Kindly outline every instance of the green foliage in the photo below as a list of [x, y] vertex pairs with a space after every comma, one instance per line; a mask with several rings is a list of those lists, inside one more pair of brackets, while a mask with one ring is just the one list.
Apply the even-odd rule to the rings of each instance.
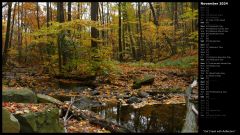
[[107, 76], [111, 74], [112, 73], [118, 73], [120, 70], [117, 68], [116, 63], [116, 62], [110, 59], [110, 58], [112, 54], [112, 48], [108, 46], [101, 46], [95, 51], [91, 51], [92, 57], [92, 58], [89, 63], [90, 64], [89, 67], [91, 74], [99, 75], [103, 76]]
[[[98, 23], [96, 22], [85, 20], [81, 20], [77, 19], [77, 20], [61, 23], [55, 22], [50, 22], [51, 26], [49, 27], [43, 27], [39, 30], [35, 32], [31, 35], [37, 38], [36, 40], [32, 42], [30, 46], [31, 52], [39, 52], [39, 51], [43, 53], [42, 55], [51, 54], [52, 56], [52, 62], [56, 64], [57, 64], [58, 59], [58, 55], [55, 53], [58, 47], [57, 46], [57, 40], [58, 34], [64, 32], [64, 37], [62, 40], [61, 52], [66, 59], [66, 63], [63, 67], [66, 71], [80, 70], [80, 66], [78, 66], [84, 63], [88, 64], [87, 62], [91, 60], [91, 40], [90, 36], [86, 30], [86, 28], [95, 27], [99, 27]], [[50, 40], [51, 44], [51, 46], [50, 47], [49, 43], [45, 46], [44, 47], [38, 44], [40, 43], [38, 42], [45, 41], [44, 38]], [[86, 72], [90, 68], [85, 68], [87, 69], [82, 70], [80, 71]], [[36, 48], [38, 48], [43, 49], [37, 51]], [[26, 54], [29, 55], [35, 55], [33, 54]], [[35, 46], [38, 45], [38, 47]], [[98, 39], [93, 39], [96, 40]]]
[[185, 57], [179, 59], [173, 60], [169, 59], [159, 63], [157, 64], [161, 67], [170, 67], [185, 68], [191, 68], [193, 65], [194, 64], [198, 62], [198, 57], [196, 56], [189, 56]]
[[191, 11], [193, 10], [189, 7], [188, 7], [185, 12], [181, 15], [180, 16], [179, 18], [184, 20], [185, 21], [190, 21], [194, 20], [198, 18], [198, 10], [195, 10]]
[[195, 32], [190, 33], [188, 37], [187, 36], [187, 40], [190, 41], [187, 43], [194, 45], [198, 45], [198, 32], [197, 31]]
[[176, 59], [168, 59], [157, 63], [145, 62], [141, 60], [142, 61], [136, 62], [129, 62], [128, 64], [132, 66], [143, 67], [153, 68], [166, 67], [183, 68], [190, 68], [195, 64], [198, 62], [198, 56], [194, 55], [192, 56], [183, 57]]
[[[64, 31], [65, 36], [62, 40], [62, 45], [61, 49], [62, 53], [66, 58], [66, 62], [63, 66], [63, 70], [70, 72], [74, 72], [80, 74], [87, 74], [108, 75], [113, 72], [117, 72], [120, 70], [116, 68], [115, 63], [111, 60], [112, 52], [112, 46], [105, 46], [101, 44], [104, 42], [102, 39], [97, 39], [91, 38], [87, 29], [88, 28], [94, 27], [99, 30], [103, 31], [110, 28], [104, 28], [98, 23], [93, 21], [83, 20], [72, 20], [74, 21], [64, 22], [65, 23], [52, 22], [50, 27], [42, 27], [40, 30], [33, 33], [33, 36], [40, 37], [33, 41], [31, 47], [32, 52], [36, 52], [31, 54], [26, 54], [32, 56], [37, 52], [41, 52], [45, 55], [50, 54], [53, 56], [51, 60], [55, 65], [57, 69], [58, 57], [57, 53], [52, 53], [57, 51], [57, 36], [60, 32]], [[51, 47], [46, 43], [47, 45], [43, 47], [39, 47], [39, 42], [44, 38], [50, 39]], [[91, 40], [96, 41], [99, 45], [99, 47], [93, 50], [91, 47]], [[44, 50], [37, 50], [38, 47]], [[52, 48], [52, 50], [48, 49]]]
[[[142, 60], [134, 65], [139, 66], [155, 67], [164, 66], [169, 66], [184, 67], [185, 63], [187, 68], [190, 61], [196, 59], [186, 58], [173, 60], [169, 60], [158, 62], [162, 59], [170, 56], [175, 48], [177, 56], [180, 53], [184, 54], [190, 50], [197, 49], [198, 41], [198, 34], [197, 29], [192, 28], [198, 17], [198, 10], [192, 10], [191, 3], [182, 4], [183, 8], [178, 7], [177, 12], [178, 25], [174, 25], [174, 13], [172, 7], [174, 3], [154, 3], [154, 9], [158, 16], [159, 26], [156, 26], [153, 22], [153, 15], [148, 3], [141, 3], [141, 17], [142, 41], [140, 46], [140, 31], [138, 18], [137, 3], [125, 2], [121, 2], [122, 24], [122, 42], [123, 50], [119, 53], [118, 36], [119, 22], [118, 3], [113, 3], [108, 5], [110, 11], [108, 15], [105, 15], [105, 21], [103, 26], [100, 18], [98, 21], [91, 21], [89, 16], [84, 15], [83, 19], [76, 19], [77, 11], [73, 10], [72, 13], [72, 21], [66, 21], [62, 23], [56, 22], [55, 21], [49, 22], [50, 26], [46, 27], [45, 10], [40, 12], [40, 29], [38, 29], [36, 19], [28, 18], [28, 17], [20, 21], [24, 23], [20, 30], [22, 34], [22, 52], [21, 56], [26, 62], [31, 64], [38, 63], [53, 67], [50, 69], [58, 68], [58, 35], [61, 34], [65, 37], [61, 39], [62, 43], [60, 52], [64, 58], [63, 71], [91, 74], [107, 75], [116, 70], [116, 62], [112, 62], [113, 59], [117, 59], [120, 53], [122, 53], [124, 61]], [[16, 41], [11, 44], [15, 46], [15, 49], [11, 49], [9, 54], [12, 56], [20, 56], [20, 51], [17, 51], [16, 39], [18, 32], [14, 30], [13, 37]], [[94, 27], [99, 31], [99, 38], [91, 38], [91, 28]], [[94, 51], [91, 46], [91, 41], [97, 42], [98, 46]], [[89, 6], [82, 6], [81, 13], [89, 11]], [[3, 21], [2, 35], [5, 35], [6, 23]], [[53, 10], [53, 20], [56, 20], [56, 10]], [[28, 10], [32, 12], [31, 4]], [[27, 43], [25, 40], [26, 36], [28, 38]], [[28, 31], [24, 32], [25, 27]], [[29, 14], [34, 15], [33, 12]], [[86, 5], [91, 3], [85, 3]], [[134, 52], [136, 55], [134, 58]], [[32, 6], [35, 7], [34, 3]], [[160, 14], [157, 13], [159, 10]]]
[[101, 62], [99, 66], [100, 67], [99, 71], [101, 75], [107, 76], [111, 74], [112, 73], [113, 73], [117, 74], [121, 72], [121, 70], [116, 66], [117, 62], [108, 60], [105, 60]]

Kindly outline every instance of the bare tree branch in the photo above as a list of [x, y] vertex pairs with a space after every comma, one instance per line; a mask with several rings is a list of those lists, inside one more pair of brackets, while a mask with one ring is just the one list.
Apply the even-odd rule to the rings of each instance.
[[2, 7], [3, 9], [8, 3], [7, 2], [3, 4]]
[[68, 119], [69, 121], [72, 116], [73, 116], [72, 114], [69, 118], [68, 115], [70, 110], [72, 106], [75, 101], [75, 97], [71, 97], [71, 99], [70, 103], [68, 107], [68, 109], [64, 117], [63, 116], [64, 125], [64, 129], [65, 133], [69, 132], [67, 130], [67, 125]]

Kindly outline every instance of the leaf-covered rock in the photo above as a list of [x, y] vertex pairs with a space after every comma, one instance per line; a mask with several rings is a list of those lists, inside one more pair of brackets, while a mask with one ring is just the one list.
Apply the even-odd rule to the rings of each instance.
[[37, 94], [37, 97], [38, 103], [48, 103], [59, 104], [63, 104], [63, 102], [61, 102], [61, 101], [54, 98], [50, 96], [42, 94]]
[[2, 92], [3, 96], [2, 97], [2, 101], [9, 102], [26, 103], [37, 103], [37, 98], [35, 93], [31, 90], [27, 88], [19, 88], [21, 89], [13, 88], [6, 88], [8, 87], [4, 88]]
[[8, 110], [3, 107], [2, 110], [2, 127], [3, 133], [19, 133], [20, 129], [20, 125], [18, 121]]
[[20, 115], [22, 114], [17, 114], [15, 115], [18, 120], [20, 124], [20, 132], [23, 133], [62, 133], [64, 132], [63, 125], [59, 120], [59, 109], [57, 108], [46, 108], [46, 110], [39, 112], [31, 112], [26, 114]]

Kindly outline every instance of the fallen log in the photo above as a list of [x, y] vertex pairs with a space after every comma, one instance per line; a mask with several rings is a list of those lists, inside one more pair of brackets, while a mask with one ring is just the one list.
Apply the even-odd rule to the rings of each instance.
[[91, 80], [86, 80], [82, 81], [76, 80], [70, 79], [72, 80], [68, 79], [58, 79], [60, 85], [73, 85], [77, 86], [75, 85], [82, 86], [88, 86], [92, 88], [94, 88], [98, 86], [97, 81]]
[[142, 85], [153, 84], [154, 80], [155, 77], [151, 75], [145, 75], [143, 79], [138, 79], [133, 82], [133, 86], [132, 87], [133, 89], [137, 89], [141, 88]]
[[[62, 110], [62, 112], [65, 112], [72, 116], [69, 117], [81, 118], [85, 120], [87, 120], [92, 124], [97, 125], [108, 130], [112, 133], [131, 133], [132, 131], [120, 125], [114, 123], [103, 118], [99, 116], [95, 113], [91, 111], [87, 110], [81, 110], [74, 106], [72, 102], [71, 104], [68, 105], [68, 107], [64, 107], [64, 104], [57, 104]], [[65, 115], [65, 119], [67, 118], [66, 114], [63, 115]], [[69, 107], [70, 105], [70, 109]]]
[[60, 83], [65, 84], [65, 83], [67, 84], [69, 80], [71, 83], [75, 83], [82, 86], [88, 86], [92, 88], [98, 87], [97, 86], [98, 84], [96, 80], [96, 76], [90, 76], [84, 75], [86, 76], [82, 75], [80, 76], [76, 75], [72, 75], [58, 74], [53, 77], [57, 79], [58, 79]]
[[89, 121], [89, 123], [100, 126], [101, 127], [105, 128], [105, 129], [110, 131], [112, 133], [131, 133], [131, 131], [124, 127], [116, 124], [110, 121], [108, 121], [95, 115], [96, 114], [90, 111], [81, 111], [81, 113], [78, 113], [80, 117]]
[[96, 76], [92, 76], [82, 75], [70, 75], [58, 74], [54, 76], [54, 78], [61, 79], [66, 79], [75, 80], [82, 81], [91, 80], [95, 80], [96, 78]]

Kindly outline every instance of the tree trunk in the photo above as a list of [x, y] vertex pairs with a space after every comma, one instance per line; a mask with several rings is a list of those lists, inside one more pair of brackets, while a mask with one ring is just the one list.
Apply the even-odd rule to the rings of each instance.
[[36, 6], [37, 16], [37, 23], [38, 29], [40, 29], [40, 25], [39, 22], [40, 24], [39, 19], [39, 9], [38, 2], [36, 2]]
[[121, 39], [122, 41], [121, 37], [122, 33], [121, 34], [122, 29], [121, 18], [121, 2], [119, 2], [118, 6], [119, 20], [119, 25], [118, 36], [119, 40], [118, 38], [119, 42], [119, 61], [122, 61], [123, 59], [122, 48], [122, 44]]
[[[160, 53], [159, 47], [160, 49], [159, 40], [159, 34], [158, 30], [159, 24], [156, 13], [155, 12], [154, 8], [151, 2], [149, 2], [150, 8], [152, 12], [153, 20], [154, 18], [154, 23], [156, 27], [156, 32], [157, 36], [156, 41], [156, 46], [158, 49], [158, 56], [160, 56], [159, 52]], [[149, 51], [151, 52], [150, 55], [151, 57], [150, 62], [154, 61], [153, 60], [153, 58], [152, 54], [153, 56], [152, 50]]]
[[[62, 47], [62, 64], [65, 65], [67, 64], [67, 58], [66, 49], [66, 45], [63, 45], [63, 43], [61, 49]], [[71, 21], [71, 17], [72, 19], [71, 14], [71, 2], [68, 2], [68, 13], [67, 11], [68, 17], [68, 21]], [[67, 32], [69, 35], [70, 37], [70, 30], [67, 31]]]
[[[59, 63], [58, 61], [59, 65], [59, 71], [61, 74], [62, 70], [62, 43], [64, 36], [64, 35], [63, 31], [59, 33], [58, 36], [58, 51]], [[57, 18], [58, 22], [62, 23], [63, 21], [64, 23], [64, 13], [63, 2], [58, 2], [57, 5]]]
[[9, 34], [10, 30], [11, 16], [12, 6], [12, 2], [8, 2], [8, 15], [7, 24], [7, 28], [5, 42], [4, 50], [3, 57], [3, 65], [5, 65], [7, 60], [8, 45], [9, 41]]
[[142, 45], [143, 41], [142, 27], [141, 20], [141, 5], [139, 1], [138, 3], [138, 16], [139, 26], [140, 38], [139, 43], [140, 53], [139, 51], [140, 55], [140, 58], [142, 58], [143, 54], [143, 43]]
[[46, 2], [47, 6], [47, 27], [49, 27], [50, 14], [49, 13], [49, 2]]
[[[94, 21], [98, 21], [98, 9], [99, 7], [98, 2], [91, 2], [91, 20]], [[91, 27], [91, 37], [95, 39], [96, 40], [97, 37], [98, 39], [99, 34], [97, 29], [95, 27]], [[96, 41], [92, 40], [91, 39], [91, 44], [92, 48], [97, 48], [97, 42]]]
[[[198, 27], [197, 21], [198, 23], [197, 19], [192, 19], [192, 32], [196, 31]], [[192, 4], [192, 12], [193, 14], [194, 10], [197, 10], [198, 8], [198, 4], [199, 3], [195, 2], [190, 3]]]
[[20, 28], [21, 32], [20, 34], [21, 36], [21, 41], [20, 39], [21, 45], [22, 47], [23, 45], [23, 3], [22, 1], [21, 14], [21, 26], [20, 24], [21, 30]]
[[22, 50], [21, 37], [20, 24], [20, 14], [19, 1], [18, 4], [18, 60], [19, 62], [22, 54], [21, 48]]
[[16, 8], [17, 3], [15, 1], [14, 7], [12, 20], [11, 31], [11, 33], [9, 43], [9, 48], [11, 48], [12, 42], [12, 40], [14, 29], [15, 16]]
[[51, 4], [52, 6], [51, 2], [49, 2], [50, 10], [50, 21], [54, 20], [52, 18], [53, 15], [52, 14], [52, 9]]
[[[101, 10], [102, 18], [102, 22], [103, 28], [105, 28], [104, 15], [104, 8], [103, 10], [104, 6], [103, 8], [103, 2], [101, 2]], [[104, 30], [103, 29], [102, 32], [102, 37], [103, 41], [104, 41], [105, 37], [104, 33], [105, 34]], [[103, 42], [103, 45], [104, 45], [105, 42]]]
[[71, 2], [68, 2], [68, 21], [71, 21]]
[[[27, 28], [28, 30], [27, 26], [28, 26], [27, 22], [23, 24], [25, 24], [25, 40], [26, 52], [27, 50], [27, 44], [28, 46], [27, 37]], [[24, 19], [26, 20], [27, 15], [26, 8], [24, 11]]]
[[78, 1], [77, 6], [77, 19], [80, 19], [80, 3]]
[[[109, 3], [107, 1], [107, 9], [106, 22], [107, 27], [109, 26]], [[109, 33], [108, 28], [106, 31], [106, 45], [108, 45], [109, 39]]]
[[128, 32], [130, 36], [129, 35], [131, 45], [132, 53], [133, 60], [134, 59], [136, 59], [136, 53], [134, 45], [134, 41], [131, 30], [130, 24], [128, 21], [127, 26]]
[[151, 2], [149, 2], [150, 8], [152, 12], [152, 15], [154, 20], [154, 24], [157, 26], [159, 26], [158, 20], [153, 6]]
[[174, 5], [174, 38], [173, 36], [174, 41], [174, 45], [172, 45], [172, 55], [175, 55], [177, 50], [176, 45], [176, 41], [177, 41], [176, 37], [176, 33], [178, 28], [178, 6], [177, 8], [178, 5], [177, 4], [179, 3], [175, 2]]

